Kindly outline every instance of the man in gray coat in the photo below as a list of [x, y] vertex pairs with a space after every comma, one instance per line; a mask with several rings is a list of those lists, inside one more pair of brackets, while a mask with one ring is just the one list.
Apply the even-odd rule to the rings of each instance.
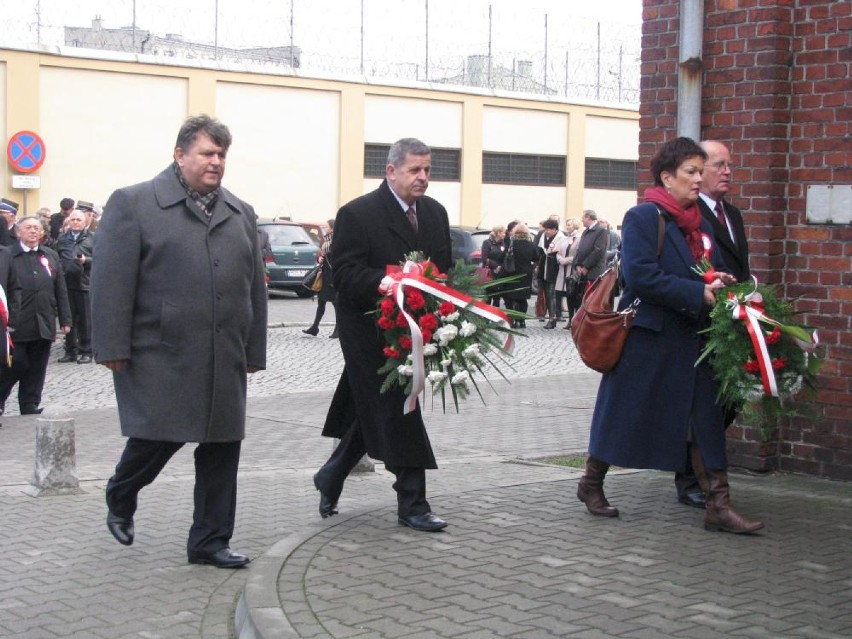
[[265, 368], [267, 307], [263, 270], [253, 208], [220, 186], [231, 136], [226, 126], [205, 115], [188, 118], [179, 132], [172, 165], [150, 181], [114, 191], [108, 202], [96, 237], [91, 282], [94, 360], [112, 370], [122, 434], [130, 439], [106, 488], [107, 528], [122, 545], [133, 544], [138, 491], [152, 482], [175, 452], [188, 442], [195, 442], [195, 508], [187, 546], [189, 562], [227, 568], [245, 566], [250, 558], [230, 551], [229, 542], [234, 530], [238, 462], [245, 426], [247, 374]]
[[583, 211], [582, 223], [586, 228], [581, 236], [574, 262], [576, 272], [588, 282], [592, 282], [605, 271], [606, 263], [606, 253], [609, 241], [608, 232], [599, 224], [596, 212], [592, 210]]

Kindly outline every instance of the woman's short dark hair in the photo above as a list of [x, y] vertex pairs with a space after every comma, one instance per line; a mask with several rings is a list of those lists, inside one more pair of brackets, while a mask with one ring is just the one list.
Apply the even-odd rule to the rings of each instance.
[[707, 154], [695, 141], [687, 137], [679, 137], [665, 143], [651, 159], [650, 168], [655, 185], [663, 186], [661, 174], [665, 171], [674, 174], [676, 170], [686, 159], [697, 156], [707, 160]]
[[175, 146], [187, 151], [193, 146], [199, 133], [204, 133], [210, 137], [216, 145], [220, 146], [224, 151], [228, 150], [232, 142], [232, 137], [228, 127], [216, 119], [204, 114], [189, 117], [183, 124], [178, 134]]

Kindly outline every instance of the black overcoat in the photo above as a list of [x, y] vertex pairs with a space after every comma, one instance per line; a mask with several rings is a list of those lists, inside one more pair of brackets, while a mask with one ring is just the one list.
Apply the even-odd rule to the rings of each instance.
[[253, 208], [223, 188], [209, 219], [188, 197], [170, 166], [151, 181], [116, 190], [108, 200], [96, 237], [91, 282], [93, 349], [96, 362], [129, 360], [127, 366], [113, 376], [123, 436], [174, 442], [232, 442], [244, 439], [246, 400], [247, 366], [265, 368], [267, 295]]
[[408, 253], [419, 250], [445, 272], [452, 264], [448, 217], [445, 208], [434, 199], [424, 196], [417, 201], [418, 233], [412, 229], [401, 206], [385, 180], [379, 188], [344, 205], [337, 214], [332, 252], [334, 285], [338, 293], [336, 312], [337, 324], [345, 365], [326, 419], [322, 435], [341, 438], [358, 418], [368, 455], [389, 465], [424, 468], [437, 468], [419, 406], [408, 415], [403, 414], [404, 393], [398, 388], [384, 394], [379, 391], [383, 380], [376, 371], [386, 362], [382, 352], [385, 344], [374, 315], [369, 315], [381, 297], [378, 288], [388, 265], [399, 265]]
[[71, 326], [72, 321], [65, 279], [57, 252], [40, 244], [36, 252], [25, 252], [19, 241], [8, 248], [20, 293], [20, 309], [14, 322], [13, 342], [19, 342], [55, 339], [57, 318], [60, 326]]
[[526, 238], [516, 238], [512, 240], [514, 256], [516, 268], [515, 275], [521, 274], [523, 277], [507, 285], [507, 290], [506, 297], [513, 300], [528, 300], [532, 293], [531, 288], [533, 275], [538, 258], [538, 250], [528, 237]]
[[[77, 290], [88, 291], [90, 287], [90, 278], [94, 241], [93, 232], [83, 229], [75, 239], [70, 231], [61, 234], [56, 243], [55, 249], [60, 258], [65, 276], [67, 288], [71, 290]], [[81, 264], [78, 259], [82, 255], [86, 257], [85, 262]]]
[[721, 254], [722, 259], [732, 274], [740, 282], [750, 279], [750, 270], [748, 261], [749, 253], [742, 215], [739, 209], [726, 201], [722, 200], [724, 211], [733, 229], [736, 242], [732, 241], [729, 231], [720, 222], [716, 216], [715, 212], [711, 210], [702, 197], [698, 202], [703, 218], [708, 221], [713, 231], [713, 236]]

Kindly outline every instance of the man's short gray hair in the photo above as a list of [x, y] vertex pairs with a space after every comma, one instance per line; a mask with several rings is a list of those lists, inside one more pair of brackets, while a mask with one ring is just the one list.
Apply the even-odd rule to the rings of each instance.
[[417, 156], [425, 156], [431, 154], [431, 149], [423, 142], [415, 138], [404, 138], [395, 142], [391, 147], [388, 154], [387, 164], [399, 168], [404, 164], [406, 159], [409, 154]]
[[595, 211], [590, 209], [583, 211], [583, 216], [587, 216], [591, 219], [597, 221], [598, 217]]

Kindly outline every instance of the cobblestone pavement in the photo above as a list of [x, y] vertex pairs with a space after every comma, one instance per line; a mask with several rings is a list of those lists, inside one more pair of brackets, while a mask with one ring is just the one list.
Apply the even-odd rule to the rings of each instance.
[[751, 538], [708, 533], [700, 526], [701, 512], [676, 504], [668, 474], [620, 470], [607, 480], [611, 500], [623, 510], [617, 521], [590, 517], [575, 497], [578, 471], [534, 461], [548, 456], [583, 452], [598, 379], [578, 362], [566, 330], [545, 331], [536, 322], [519, 344], [511, 383], [499, 382], [483, 404], [470, 400], [459, 413], [426, 412], [440, 470], [428, 472], [430, 502], [451, 524], [445, 533], [427, 535], [397, 526], [391, 476], [378, 464], [375, 472], [352, 476], [340, 501], [341, 515], [320, 521], [311, 476], [332, 449], [319, 432], [341, 364], [337, 342], [327, 338], [332, 319], [316, 339], [300, 333], [315, 311], [310, 300], [280, 299], [272, 302], [269, 369], [252, 377], [233, 548], [254, 558], [247, 570], [225, 571], [185, 563], [185, 537], [191, 521], [193, 474], [191, 446], [179, 452], [152, 485], [140, 493], [136, 544], [120, 547], [105, 530], [104, 486], [123, 447], [108, 375], [102, 367], [50, 364], [45, 395], [45, 417], [67, 415], [75, 418], [79, 494], [36, 498], [24, 494], [33, 470], [35, 417], [5, 416], [0, 431], [0, 530], [5, 558], [0, 567], [0, 638], [35, 638], [227, 639], [236, 636], [235, 617], [244, 637], [635, 637], [852, 637], [852, 495], [847, 484], [789, 475], [732, 475], [734, 501], [751, 515], [766, 520], [766, 533]]

